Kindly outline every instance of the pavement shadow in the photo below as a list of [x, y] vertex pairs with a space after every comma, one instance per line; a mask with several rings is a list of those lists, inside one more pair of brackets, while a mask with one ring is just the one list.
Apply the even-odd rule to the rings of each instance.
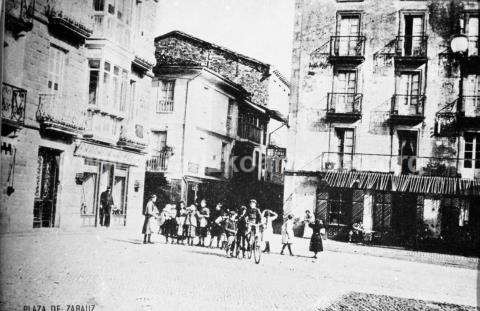
[[[139, 245], [143, 244], [143, 240], [137, 240], [139, 239], [131, 240], [119, 239], [113, 238], [109, 238], [109, 240], [115, 241], [117, 242], [121, 242], [133, 244], [137, 244]], [[154, 244], [159, 244], [158, 242]]]
[[191, 250], [188, 252], [198, 254], [211, 256], [215, 256], [225, 258], [227, 259], [231, 257], [226, 257], [228, 256], [224, 253], [219, 253], [208, 251], [204, 252], [197, 250]]

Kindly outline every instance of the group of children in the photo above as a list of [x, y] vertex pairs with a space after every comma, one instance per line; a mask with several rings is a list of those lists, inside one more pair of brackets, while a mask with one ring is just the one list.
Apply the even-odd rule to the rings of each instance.
[[[197, 246], [206, 247], [206, 237], [210, 235], [208, 247], [214, 245], [218, 248], [227, 248], [233, 253], [234, 246], [244, 254], [249, 242], [247, 235], [258, 226], [260, 230], [265, 247], [264, 252], [270, 252], [270, 242], [273, 237], [273, 222], [278, 218], [278, 214], [268, 209], [261, 212], [255, 199], [250, 200], [248, 207], [242, 206], [237, 210], [224, 209], [220, 201], [211, 212], [208, 207], [206, 200], [202, 199], [198, 205], [193, 204], [187, 207], [183, 201], [176, 204], [168, 204], [160, 211], [155, 207], [156, 196], [152, 194], [144, 212], [145, 220], [142, 232], [144, 236], [144, 243], [151, 243], [151, 234], [157, 232], [165, 236], [167, 242], [181, 244], [194, 245], [194, 240], [198, 238]], [[288, 215], [282, 227], [282, 255], [285, 248], [288, 248], [290, 255], [293, 255], [291, 248], [293, 240], [293, 215]]]

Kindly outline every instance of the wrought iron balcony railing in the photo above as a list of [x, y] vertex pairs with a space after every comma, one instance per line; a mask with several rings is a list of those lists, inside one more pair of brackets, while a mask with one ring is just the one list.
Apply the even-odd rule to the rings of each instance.
[[6, 83], [2, 83], [2, 120], [10, 123], [19, 125], [24, 124], [25, 118], [26, 105], [27, 91], [24, 89], [16, 87]]
[[142, 125], [136, 124], [133, 126], [130, 124], [126, 124], [121, 126], [120, 135], [119, 139], [118, 144], [127, 148], [140, 150], [146, 148], [147, 142], [144, 136], [144, 129]]
[[456, 158], [429, 157], [413, 156], [406, 156], [385, 154], [353, 153], [349, 154], [336, 152], [324, 152], [321, 156], [321, 167], [322, 171], [355, 171], [376, 172], [391, 173], [397, 175], [417, 175], [432, 176], [457, 177], [460, 160]]
[[359, 93], [328, 93], [327, 110], [327, 116], [344, 116], [342, 117], [350, 116], [356, 119], [361, 117], [362, 106], [362, 102], [363, 94]]
[[262, 132], [261, 128], [255, 125], [242, 121], [238, 123], [238, 136], [241, 138], [249, 140], [259, 144], [261, 143]]
[[6, 20], [5, 24], [6, 28], [11, 30], [18, 34], [19, 32], [32, 30], [33, 26], [33, 14], [34, 10], [35, 2], [34, 0], [7, 0], [5, 3], [5, 14]]
[[174, 111], [174, 101], [172, 100], [159, 100], [157, 103], [157, 110], [156, 108], [157, 113], [170, 113]]
[[408, 95], [396, 94], [392, 96], [391, 102], [391, 106], [390, 119], [393, 122], [409, 124], [417, 124], [424, 119], [424, 108], [426, 97], [425, 95]]
[[167, 171], [168, 167], [168, 161], [171, 155], [169, 152], [160, 152], [156, 155], [154, 155], [147, 159], [146, 164], [146, 170], [150, 172], [163, 172]]
[[428, 36], [419, 35], [421, 36], [397, 36], [396, 41], [396, 57], [403, 58], [426, 58], [427, 56]]
[[68, 97], [60, 94], [39, 94], [39, 104], [37, 112], [37, 120], [47, 129], [60, 131], [66, 133], [74, 133], [82, 131], [85, 129], [85, 124], [86, 120], [85, 113], [85, 109], [82, 109], [83, 106], [72, 102], [72, 97]]
[[330, 57], [341, 58], [341, 57], [356, 58], [362, 58], [363, 60], [365, 49], [365, 36], [331, 36], [330, 41]]
[[461, 98], [462, 116], [469, 118], [475, 118], [480, 117], [480, 95], [463, 95]]

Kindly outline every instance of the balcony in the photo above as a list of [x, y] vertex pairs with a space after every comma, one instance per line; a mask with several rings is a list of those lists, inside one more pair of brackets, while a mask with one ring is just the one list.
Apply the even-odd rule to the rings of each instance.
[[157, 113], [172, 113], [174, 110], [174, 101], [172, 100], [159, 100], [157, 103], [157, 107], [156, 109]]
[[68, 15], [68, 10], [64, 9], [62, 10], [53, 8], [48, 14], [49, 21], [49, 25], [50, 29], [69, 38], [78, 40], [83, 42], [86, 39], [90, 37], [93, 32], [90, 23], [85, 24], [80, 21], [74, 19], [74, 17]]
[[331, 36], [330, 41], [330, 61], [337, 62], [352, 62], [356, 63], [363, 62], [365, 58], [364, 56], [365, 48], [365, 36]]
[[144, 129], [142, 125], [137, 124], [136, 123], [134, 127], [129, 124], [125, 124], [121, 126], [120, 133], [120, 137], [118, 143], [118, 145], [128, 149], [137, 150], [141, 150], [146, 149], [147, 143], [144, 137]]
[[7, 135], [16, 130], [22, 125], [24, 124], [25, 118], [26, 105], [27, 91], [25, 90], [3, 82], [2, 87], [2, 135]]
[[162, 151], [155, 155], [151, 156], [146, 162], [146, 171], [151, 172], [166, 172], [168, 168], [168, 161], [171, 155], [171, 153], [163, 151]]
[[392, 96], [391, 103], [391, 107], [390, 116], [389, 120], [391, 124], [398, 125], [417, 125], [425, 119], [424, 114], [424, 107], [426, 96], [424, 95], [404, 95], [396, 94]]
[[375, 172], [388, 173], [396, 175], [417, 175], [428, 176], [451, 177], [458, 177], [458, 164], [460, 160], [456, 158], [426, 157], [414, 156], [404, 156], [384, 154], [357, 153], [349, 154], [334, 152], [323, 152], [321, 158], [321, 171], [341, 171], [346, 172], [350, 171], [369, 172]]
[[326, 115], [328, 120], [332, 121], [343, 122], [354, 122], [361, 119], [362, 103], [363, 94], [357, 93], [328, 93], [327, 104], [327, 111]]
[[132, 65], [136, 67], [142, 72], [146, 72], [152, 69], [154, 64], [153, 65], [152, 61], [148, 60], [137, 55], [135, 55], [133, 62], [132, 60]]
[[73, 136], [77, 136], [81, 132], [85, 130], [85, 111], [81, 109], [81, 105], [72, 101], [72, 97], [69, 97], [58, 94], [39, 94], [39, 104], [36, 116], [39, 123], [44, 130]]
[[428, 36], [397, 36], [396, 41], [395, 60], [399, 62], [405, 62], [422, 63], [427, 61], [427, 56]]
[[6, 28], [12, 31], [18, 38], [22, 32], [30, 31], [33, 27], [33, 16], [35, 1], [33, 0], [7, 0], [5, 4], [5, 16], [6, 20], [5, 24]]
[[262, 130], [261, 128], [255, 125], [244, 122], [239, 122], [238, 127], [238, 135], [241, 139], [245, 139], [258, 144], [261, 144]]

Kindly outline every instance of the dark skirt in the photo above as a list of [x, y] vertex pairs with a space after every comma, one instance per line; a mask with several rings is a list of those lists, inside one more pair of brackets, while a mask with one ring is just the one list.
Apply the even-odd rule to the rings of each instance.
[[221, 226], [217, 224], [212, 224], [211, 228], [210, 229], [211, 235], [212, 237], [217, 236], [215, 237], [221, 236], [222, 232], [223, 234], [223, 230], [222, 226]]
[[318, 233], [314, 233], [311, 237], [309, 250], [312, 252], [319, 252], [323, 251], [323, 245], [321, 235]]
[[206, 227], [198, 227], [198, 234], [200, 237], [205, 238], [207, 236], [208, 228]]

